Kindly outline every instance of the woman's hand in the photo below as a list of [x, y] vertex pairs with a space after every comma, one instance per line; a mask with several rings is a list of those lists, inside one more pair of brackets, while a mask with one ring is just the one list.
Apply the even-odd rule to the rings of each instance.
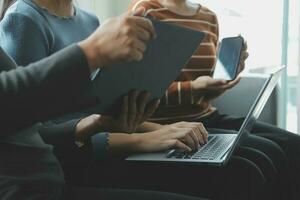
[[101, 115], [94, 114], [80, 120], [77, 124], [75, 130], [75, 141], [81, 142], [84, 143], [93, 135], [99, 132], [99, 130], [101, 123]]
[[237, 85], [240, 82], [241, 78], [239, 77], [232, 81], [229, 81], [221, 79], [213, 79], [212, 77], [208, 76], [201, 76], [195, 80], [191, 82], [192, 91], [193, 91], [194, 102], [198, 102], [203, 95], [206, 99], [211, 100], [212, 100], [218, 97], [224, 93], [225, 91], [230, 89]]
[[147, 133], [139, 134], [132, 134], [135, 138], [135, 152], [153, 152], [166, 150], [174, 148], [189, 152], [197, 149], [202, 141], [204, 144], [207, 139], [207, 133], [202, 124], [196, 123], [192, 123], [188, 125], [184, 123], [176, 123], [178, 124], [170, 125], [166, 126], [157, 131]]
[[193, 130], [189, 133], [191, 134], [186, 135], [186, 137], [182, 138], [181, 141], [188, 145], [190, 147], [194, 150], [199, 148], [202, 145], [206, 144], [208, 141], [208, 133], [205, 128], [203, 124], [199, 122], [179, 122], [168, 126], [174, 126], [180, 128], [185, 128]]
[[150, 132], [154, 132], [163, 129], [167, 127], [189, 128], [193, 130], [192, 131], [190, 134], [186, 135], [186, 137], [181, 139], [182, 142], [186, 144], [193, 149], [195, 149], [199, 147], [200, 145], [204, 145], [208, 140], [208, 133], [204, 127], [202, 123], [192, 122], [180, 122], [172, 124], [166, 125], [162, 125], [149, 122], [146, 122], [142, 125], [144, 129], [141, 133]]
[[246, 60], [249, 56], [249, 54], [247, 50], [248, 49], [247, 42], [244, 42], [243, 47], [240, 58], [238, 70], [238, 74], [240, 74], [245, 68], [245, 62]]
[[[221, 79], [213, 79], [212, 77], [208, 76], [202, 76], [191, 82], [194, 99], [194, 102], [198, 102], [203, 95], [207, 100], [212, 100], [220, 96], [226, 91], [232, 88], [238, 84], [242, 78], [238, 77], [233, 81], [229, 81]], [[245, 68], [245, 62], [246, 60], [249, 56], [247, 44], [248, 43], [244, 42], [243, 47], [240, 58], [238, 69], [238, 74], [240, 74]]]
[[94, 114], [80, 120], [76, 127], [75, 132], [75, 137], [77, 141], [84, 141], [94, 134], [101, 132], [110, 132], [131, 133], [135, 132], [139, 126], [149, 118], [155, 111], [159, 105], [160, 100], [155, 100], [147, 104], [150, 94], [147, 92], [141, 92], [133, 91], [124, 97], [123, 101], [122, 108], [120, 115], [116, 118], [100, 115]]
[[144, 122], [149, 118], [150, 118], [155, 111], [158, 107], [160, 102], [159, 100], [154, 100], [147, 104], [148, 100], [151, 94], [147, 92], [141, 92], [133, 91], [128, 95], [124, 97], [121, 111], [120, 115], [116, 118], [106, 116], [102, 116], [102, 126], [101, 128], [107, 130], [105, 131], [114, 132], [131, 133], [136, 132], [137, 128]]

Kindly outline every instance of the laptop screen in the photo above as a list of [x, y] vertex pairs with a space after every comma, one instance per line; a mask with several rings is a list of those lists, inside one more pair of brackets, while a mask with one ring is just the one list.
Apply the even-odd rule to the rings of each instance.
[[282, 69], [280, 69], [280, 70], [270, 75], [270, 76], [263, 87], [260, 93], [247, 116], [244, 123], [241, 128], [244, 126], [244, 127], [246, 131], [250, 132], [253, 126], [253, 123], [257, 120], [274, 89], [277, 84], [280, 77], [282, 73]]
[[281, 67], [281, 68], [276, 71], [276, 72], [272, 73], [265, 83], [256, 99], [253, 104], [251, 108], [240, 129], [236, 139], [229, 152], [227, 155], [226, 162], [228, 161], [239, 142], [240, 140], [247, 131], [250, 133], [255, 122], [258, 118], [262, 111], [270, 96], [278, 82], [279, 78], [280, 78], [285, 67]]

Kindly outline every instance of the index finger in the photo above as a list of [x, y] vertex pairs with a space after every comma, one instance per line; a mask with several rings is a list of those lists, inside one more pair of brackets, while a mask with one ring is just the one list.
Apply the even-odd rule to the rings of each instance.
[[228, 81], [224, 79], [212, 79], [211, 84], [212, 85], [222, 85], [227, 84]]
[[150, 93], [148, 92], [141, 92], [137, 99], [137, 115], [135, 123], [137, 125], [139, 125], [142, 121], [146, 106], [148, 98], [150, 97]]
[[206, 144], [208, 141], [208, 133], [206, 129], [202, 123], [198, 123], [197, 126], [197, 127], [200, 132], [202, 137], [204, 138]]
[[152, 21], [144, 17], [133, 16], [134, 20], [135, 18], [136, 24], [136, 25], [144, 29], [150, 33], [151, 37], [152, 38], [156, 38], [156, 32], [154, 28], [153, 23], [151, 22]]
[[127, 94], [124, 98], [123, 96], [122, 106], [121, 108], [121, 112], [120, 116], [119, 116], [122, 121], [125, 121], [125, 119], [127, 123], [128, 113], [128, 104], [129, 98]]
[[160, 100], [152, 100], [146, 107], [144, 114], [143, 118], [142, 116], [141, 122], [144, 122], [152, 116], [159, 106], [160, 102]]

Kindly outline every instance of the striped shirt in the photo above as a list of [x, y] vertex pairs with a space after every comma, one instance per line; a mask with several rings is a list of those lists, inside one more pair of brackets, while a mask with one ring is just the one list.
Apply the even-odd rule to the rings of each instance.
[[209, 115], [215, 110], [207, 99], [203, 96], [195, 103], [193, 99], [193, 92], [191, 88], [191, 81], [196, 79], [200, 76], [211, 76], [213, 72], [216, 60], [216, 56], [219, 33], [217, 18], [215, 14], [207, 8], [201, 5], [200, 4], [196, 14], [189, 16], [183, 16], [173, 12], [160, 4], [157, 0], [133, 0], [129, 8], [129, 9], [133, 11], [142, 6], [145, 10], [145, 15], [150, 16], [156, 19], [201, 31], [206, 33], [206, 36], [195, 53], [184, 67], [176, 80], [174, 81], [166, 92], [164, 97], [162, 98], [160, 107], [153, 116], [151, 120], [152, 121], [160, 123], [171, 123], [179, 121], [184, 121], [191, 120]]

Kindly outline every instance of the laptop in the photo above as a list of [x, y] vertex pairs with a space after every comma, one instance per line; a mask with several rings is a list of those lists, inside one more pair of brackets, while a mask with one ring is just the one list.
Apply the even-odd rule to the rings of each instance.
[[284, 71], [285, 67], [281, 67], [275, 70], [275, 72], [271, 73], [269, 77], [260, 91], [237, 134], [226, 134], [222, 133], [222, 130], [213, 130], [209, 133], [208, 142], [197, 150], [197, 151], [190, 153], [181, 152], [177, 150], [173, 149], [163, 152], [147, 153], [135, 154], [130, 156], [125, 159], [128, 161], [135, 161], [158, 162], [173, 162], [190, 163], [210, 165], [221, 166], [226, 165], [231, 156], [241, 140], [247, 131], [250, 132], [252, 128], [254, 123], [258, 118], [272, 92], [277, 84], [279, 79]]

